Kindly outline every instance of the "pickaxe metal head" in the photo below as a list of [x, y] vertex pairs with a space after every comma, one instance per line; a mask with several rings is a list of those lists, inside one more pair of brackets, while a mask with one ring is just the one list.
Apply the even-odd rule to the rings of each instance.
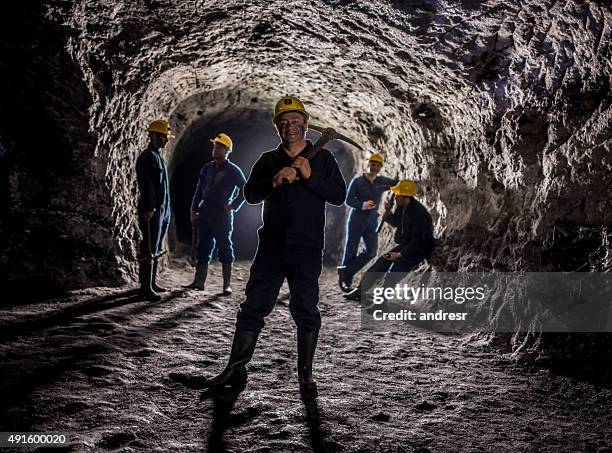
[[151, 262], [159, 258], [167, 253], [167, 249], [156, 254], [149, 254], [141, 258], [137, 258], [138, 263], [139, 262]]
[[361, 146], [356, 142], [349, 138], [337, 132], [332, 128], [325, 128], [317, 125], [309, 124], [308, 127], [321, 133], [323, 137], [327, 137], [327, 141], [334, 140], [340, 140], [350, 144], [356, 147], [361, 150], [363, 150], [362, 146]]

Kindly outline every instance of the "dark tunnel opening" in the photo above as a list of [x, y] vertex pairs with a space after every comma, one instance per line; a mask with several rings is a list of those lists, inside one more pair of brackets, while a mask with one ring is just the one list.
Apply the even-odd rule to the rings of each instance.
[[[225, 114], [213, 117], [203, 117], [191, 125], [189, 129], [181, 138], [169, 159], [169, 166], [173, 220], [169, 237], [170, 247], [173, 252], [179, 254], [187, 253], [190, 248], [192, 239], [192, 229], [190, 219], [191, 202], [201, 168], [206, 163], [211, 160], [212, 145], [210, 140], [222, 131], [232, 138], [235, 150], [229, 155], [229, 159], [241, 168], [247, 179], [253, 165], [262, 153], [278, 146], [279, 139], [275, 129], [270, 120], [270, 112], [256, 109], [244, 109], [229, 116]], [[257, 249], [257, 230], [261, 223], [261, 205], [253, 206], [245, 203], [235, 216], [233, 238], [236, 260], [252, 259]], [[327, 206], [326, 247], [324, 254], [324, 262], [329, 265], [336, 265], [342, 252], [343, 227], [346, 213], [344, 207]], [[354, 173], [355, 161], [350, 150], [339, 142], [331, 142], [325, 146], [336, 158], [347, 184]], [[307, 137], [314, 143], [321, 134], [311, 130]]]

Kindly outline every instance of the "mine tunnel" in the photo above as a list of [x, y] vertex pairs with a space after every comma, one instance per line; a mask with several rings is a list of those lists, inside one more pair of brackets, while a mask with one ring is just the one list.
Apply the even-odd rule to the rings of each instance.
[[[230, 160], [238, 165], [247, 177], [253, 165], [261, 153], [276, 148], [280, 139], [271, 121], [270, 113], [262, 108], [256, 108], [258, 103], [255, 97], [251, 102], [251, 107], [237, 112], [225, 112], [199, 118], [187, 127], [176, 144], [172, 146], [172, 155], [168, 157], [174, 227], [169, 237], [172, 249], [178, 253], [187, 253], [192, 241], [192, 232], [190, 220], [190, 204], [202, 165], [212, 159], [210, 139], [215, 137], [219, 132], [225, 132], [233, 139], [235, 152], [229, 155]], [[257, 246], [257, 228], [261, 219], [261, 206], [246, 203], [236, 214], [233, 240], [237, 259], [249, 260], [254, 257]], [[329, 206], [327, 210], [328, 225], [326, 229], [327, 246], [325, 250], [324, 260], [329, 263], [337, 262], [342, 253], [343, 231], [338, 225], [343, 225], [345, 218], [344, 208]], [[354, 158], [351, 150], [340, 142], [332, 142], [326, 147], [335, 155], [344, 177], [350, 180], [354, 172]], [[312, 142], [316, 142], [321, 133], [310, 129], [307, 136]]]
[[[202, 376], [217, 374], [226, 363], [257, 244], [262, 205], [246, 205], [236, 214], [233, 237], [236, 248], [232, 297], [219, 297], [222, 270], [216, 259], [210, 266], [206, 292], [185, 289], [195, 270], [186, 263], [191, 247], [190, 203], [201, 166], [211, 161], [211, 138], [224, 131], [235, 140], [230, 159], [248, 176], [261, 153], [280, 144], [272, 119], [276, 101], [286, 94], [298, 96], [309, 111], [311, 124], [330, 128], [364, 146], [362, 150], [336, 139], [327, 146], [347, 182], [365, 173], [372, 153], [385, 155], [382, 175], [417, 182], [416, 200], [431, 214], [436, 248], [412, 275], [481, 274], [492, 276], [550, 275], [559, 285], [580, 275], [605, 283], [611, 270], [612, 69], [610, 65], [612, 24], [611, 3], [603, 0], [405, 0], [224, 2], [148, 0], [135, 2], [72, 0], [19, 4], [2, 17], [0, 48], [0, 180], [1, 384], [0, 432], [68, 433], [68, 451], [399, 451], [439, 452], [456, 451], [612, 451], [610, 329], [543, 330], [541, 317], [532, 316], [514, 329], [497, 330], [497, 314], [471, 331], [458, 334], [412, 326], [398, 332], [363, 328], [367, 313], [359, 304], [344, 299], [336, 270], [342, 257], [349, 208], [326, 205], [324, 264], [317, 286], [322, 325], [313, 367], [319, 388], [318, 404], [299, 404], [296, 342], [299, 332], [292, 320], [290, 289], [283, 286], [249, 365], [249, 383], [235, 401], [201, 398]], [[138, 240], [136, 160], [148, 144], [147, 126], [156, 119], [168, 120], [175, 136], [162, 151], [170, 182], [172, 219], [159, 266], [160, 282], [170, 289], [158, 303], [138, 298]], [[378, 235], [379, 255], [393, 248], [395, 228], [385, 224]], [[608, 321], [609, 302], [598, 317], [598, 327]], [[513, 313], [524, 307], [508, 303], [501, 308]], [[307, 137], [316, 142], [320, 133], [310, 130]]]
[[[212, 146], [210, 140], [223, 131], [233, 138], [235, 152], [230, 155], [230, 160], [238, 165], [246, 175], [262, 151], [274, 148], [277, 144], [276, 133], [266, 112], [255, 110], [246, 110], [237, 114], [230, 120], [220, 121], [216, 119], [212, 121], [199, 120], [188, 127], [189, 132], [183, 135], [180, 140], [173, 148], [173, 154], [169, 161], [169, 169], [171, 185], [172, 207], [175, 220], [175, 239], [177, 243], [191, 245], [192, 231], [190, 220], [191, 200], [202, 165], [212, 160], [211, 152]], [[247, 205], [236, 214], [234, 237], [237, 259], [252, 259], [257, 245], [257, 237], [252, 225], [257, 225], [261, 214], [258, 206]]]

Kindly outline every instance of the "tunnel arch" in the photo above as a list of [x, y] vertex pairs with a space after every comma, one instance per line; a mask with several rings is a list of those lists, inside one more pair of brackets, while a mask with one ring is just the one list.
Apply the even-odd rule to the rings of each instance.
[[[337, 89], [330, 91], [328, 87], [315, 85], [303, 94], [293, 90], [291, 84], [284, 80], [285, 89], [275, 88], [276, 78], [264, 73], [249, 78], [255, 85], [244, 88], [233, 84], [216, 89], [202, 90], [206, 74], [217, 72], [189, 66], [168, 71], [148, 87], [146, 96], [150, 98], [157, 96], [159, 102], [143, 104], [142, 115], [169, 117], [177, 137], [165, 149], [172, 174], [176, 151], [186, 136], [190, 136], [195, 128], [207, 123], [223, 124], [230, 121], [239, 112], [262, 112], [263, 123], [270, 131], [274, 131], [272, 124], [265, 116], [269, 116], [278, 97], [288, 93], [298, 94], [306, 104], [313, 123], [334, 128], [364, 145], [364, 153], [333, 141], [328, 147], [336, 156], [351, 155], [342, 159], [341, 168], [348, 185], [355, 172], [365, 168], [364, 162], [368, 155], [375, 152], [381, 152], [390, 160], [386, 170], [393, 177], [410, 177], [418, 180], [428, 176], [427, 162], [422, 154], [423, 144], [431, 139], [432, 131], [414, 120], [412, 108], [397, 101], [398, 93], [374, 90], [368, 93], [362, 91], [345, 93]], [[346, 208], [327, 207], [326, 212], [328, 217], [324, 261], [327, 265], [337, 265], [341, 259]], [[381, 245], [388, 243], [393, 239], [389, 231], [381, 233]], [[171, 235], [171, 249], [185, 251], [185, 243], [174, 242]], [[254, 250], [251, 245], [243, 256], [248, 257]], [[168, 116], [161, 112], [161, 107], [172, 110]], [[317, 137], [319, 133], [309, 132], [309, 137]], [[185, 241], [185, 228], [180, 237]], [[247, 243], [253, 244], [252, 233]], [[402, 127], [391, 127], [394, 122]], [[438, 123], [441, 117], [436, 109]], [[182, 211], [181, 216], [184, 224], [185, 215]], [[247, 177], [249, 169], [243, 167]], [[439, 224], [444, 223], [438, 215]], [[245, 213], [253, 210], [247, 207]]]
[[[261, 106], [256, 97], [251, 97], [247, 104], [241, 104], [230, 106], [224, 103], [217, 105], [204, 102], [210, 98], [201, 93], [188, 100], [172, 115], [171, 120], [185, 123], [188, 117], [196, 119], [179, 132], [179, 136], [168, 148], [167, 153], [174, 217], [169, 238], [171, 249], [178, 253], [186, 253], [191, 243], [191, 226], [189, 220], [189, 205], [201, 166], [210, 160], [211, 145], [209, 139], [221, 132], [228, 133], [234, 142], [234, 152], [229, 155], [230, 159], [242, 169], [247, 178], [251, 168], [262, 152], [278, 147], [279, 140], [276, 130], [271, 122], [271, 112], [268, 106]], [[261, 206], [251, 206], [245, 203], [235, 217], [233, 236], [237, 259], [253, 259], [257, 244], [256, 231], [261, 222]], [[342, 246], [342, 228], [338, 225], [343, 225], [346, 213], [345, 208], [328, 206], [327, 210], [326, 247], [324, 255], [325, 262], [335, 264], [340, 257]], [[354, 172], [355, 164], [352, 147], [333, 141], [326, 146], [336, 157], [345, 179], [350, 180]], [[307, 136], [313, 143], [321, 135], [317, 132], [310, 130]]]

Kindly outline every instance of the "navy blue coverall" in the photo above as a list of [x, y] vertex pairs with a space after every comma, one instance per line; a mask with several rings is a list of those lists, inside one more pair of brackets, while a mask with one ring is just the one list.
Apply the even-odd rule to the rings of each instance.
[[[161, 253], [164, 240], [167, 233], [171, 217], [169, 185], [166, 165], [157, 148], [150, 144], [138, 157], [136, 163], [136, 172], [140, 196], [138, 203], [138, 219], [142, 237], [139, 247], [139, 260], [145, 257], [150, 253], [154, 255]], [[143, 214], [154, 210], [154, 215], [148, 224], [144, 219]]]
[[[393, 185], [397, 184], [398, 180], [378, 175], [371, 183], [364, 175], [353, 178], [349, 185], [346, 202], [347, 206], [351, 208], [346, 224], [344, 254], [342, 264], [344, 268], [344, 278], [349, 284], [355, 275], [376, 255], [378, 248], [378, 237], [376, 230], [378, 219], [378, 209], [383, 193]], [[373, 209], [363, 209], [363, 203], [372, 199], [377, 206]], [[364, 249], [358, 254], [359, 245], [362, 238], [364, 242]]]
[[[318, 330], [322, 322], [318, 308], [319, 294], [318, 280], [321, 270], [324, 244], [325, 210], [326, 202], [338, 206], [345, 202], [346, 186], [334, 156], [324, 148], [310, 160], [311, 174], [309, 178], [273, 188], [273, 177], [284, 167], [290, 167], [292, 160], [281, 145], [274, 150], [263, 153], [253, 167], [244, 190], [245, 198], [250, 205], [264, 202], [262, 219], [263, 223], [258, 231], [259, 240], [258, 247], [250, 272], [249, 280], [246, 286], [246, 300], [241, 304], [237, 317], [237, 331], [250, 331], [259, 332], [265, 324], [264, 319], [274, 308], [282, 283], [287, 279], [291, 296], [289, 308], [296, 325], [306, 331]], [[307, 145], [300, 155], [313, 146], [308, 140]]]
[[402, 273], [408, 272], [431, 255], [435, 246], [432, 218], [426, 208], [412, 196], [411, 201], [407, 206], [398, 206], [393, 213], [385, 215], [384, 220], [396, 228], [394, 240], [398, 245], [390, 251], [395, 252], [400, 252], [402, 257], [394, 261], [388, 260], [381, 256], [375, 262], [366, 272], [371, 273], [387, 273], [385, 285], [393, 285], [403, 277]]
[[197, 264], [210, 263], [216, 245], [218, 252], [219, 261], [223, 263], [232, 263], [234, 259], [234, 252], [232, 238], [234, 211], [225, 212], [225, 205], [230, 204], [233, 210], [238, 211], [245, 201], [242, 191], [246, 181], [242, 171], [235, 163], [225, 159], [218, 167], [214, 159], [202, 167], [192, 202], [192, 210], [199, 213], [198, 224]]

